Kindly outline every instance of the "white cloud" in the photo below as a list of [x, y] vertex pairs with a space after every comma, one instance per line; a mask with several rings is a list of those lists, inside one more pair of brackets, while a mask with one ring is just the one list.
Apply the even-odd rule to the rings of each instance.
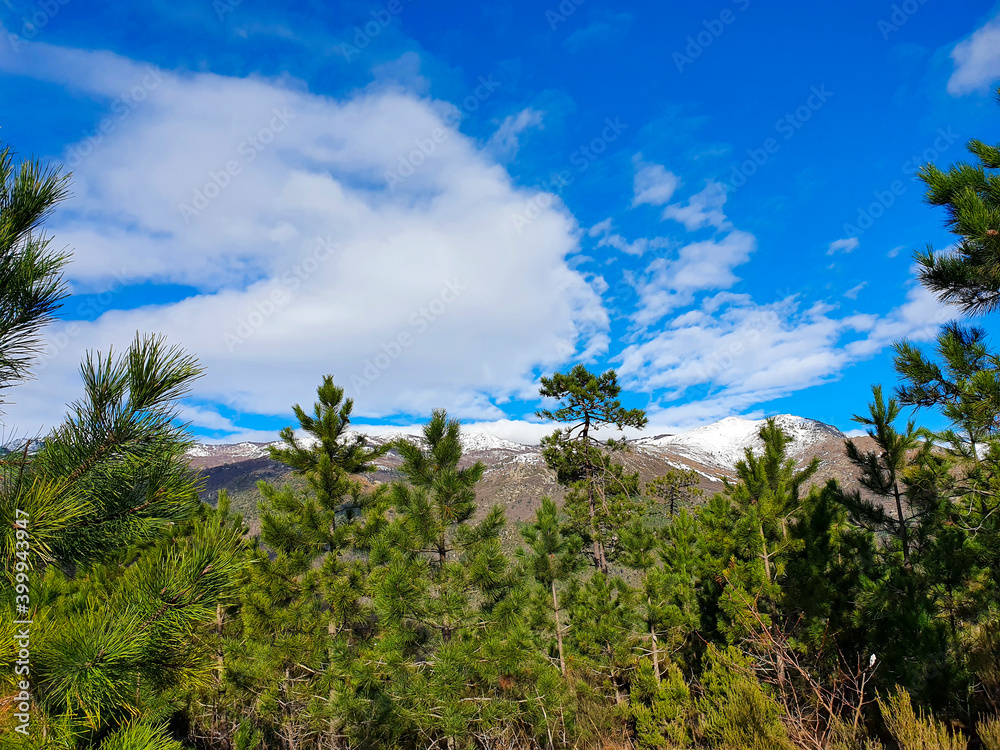
[[650, 250], [657, 250], [674, 246], [676, 242], [666, 237], [640, 238], [630, 242], [620, 234], [613, 231], [613, 221], [609, 218], [591, 227], [588, 231], [588, 237], [598, 238], [597, 247], [611, 247], [630, 255], [641, 256]]
[[542, 126], [544, 113], [529, 107], [515, 115], [507, 116], [491, 137], [488, 145], [490, 149], [498, 158], [511, 159], [517, 155], [520, 146], [519, 139], [520, 134], [529, 128]]
[[686, 203], [670, 204], [664, 210], [663, 219], [672, 219], [683, 224], [688, 231], [693, 231], [710, 225], [717, 229], [724, 230], [731, 227], [722, 210], [727, 198], [727, 191], [723, 184], [709, 180], [703, 190], [695, 194]]
[[[748, 295], [721, 293], [703, 301], [698, 307], [675, 318], [665, 329], [625, 348], [618, 371], [626, 388], [660, 393], [661, 419], [666, 423], [688, 427], [741, 413], [753, 406], [811, 386], [838, 379], [850, 364], [869, 358], [897, 340], [931, 341], [937, 334], [941, 324], [956, 317], [955, 311], [942, 305], [922, 287], [912, 280], [905, 303], [883, 316], [858, 314], [834, 318], [835, 306], [819, 303], [801, 311], [795, 295], [767, 305], [756, 305]], [[692, 402], [673, 406], [669, 402], [683, 398]]]
[[978, 91], [988, 90], [1000, 76], [1000, 17], [995, 17], [977, 30], [968, 38], [957, 44], [951, 53], [955, 68], [947, 83], [947, 92], [955, 97]]
[[959, 311], [938, 301], [934, 294], [912, 280], [904, 303], [884, 316], [866, 316], [869, 322], [866, 327], [867, 333], [865, 338], [847, 345], [844, 350], [853, 358], [861, 358], [873, 355], [895, 341], [906, 338], [916, 341], [931, 341], [938, 335], [941, 326], [945, 323], [962, 317]]
[[888, 251], [887, 257], [894, 258], [898, 256], [902, 250], [904, 250], [906, 246], [905, 245], [901, 245], [895, 247]]
[[644, 326], [657, 321], [676, 308], [687, 306], [694, 302], [696, 292], [729, 288], [739, 280], [732, 269], [748, 261], [756, 246], [756, 240], [752, 234], [737, 229], [719, 239], [712, 239], [690, 243], [681, 247], [675, 257], [657, 258], [648, 265], [642, 278], [637, 281], [636, 289], [640, 297], [639, 308], [633, 318], [637, 324]]
[[[77, 365], [84, 350], [125, 346], [137, 330], [160, 331], [195, 354], [208, 370], [194, 393], [200, 403], [215, 403], [252, 414], [288, 415], [291, 403], [311, 403], [320, 376], [330, 372], [355, 400], [355, 415], [423, 414], [440, 405], [467, 419], [490, 420], [504, 416], [494, 402], [530, 387], [533, 371], [607, 349], [608, 317], [599, 297], [601, 280], [584, 278], [566, 259], [578, 250], [576, 221], [557, 200], [520, 229], [512, 221], [534, 195], [514, 187], [508, 173], [446, 116], [453, 106], [376, 84], [344, 101], [312, 94], [296, 81], [160, 72], [161, 80], [128, 115], [117, 119], [94, 152], [75, 167], [74, 200], [49, 223], [57, 242], [75, 250], [69, 272], [77, 289], [105, 287], [117, 271], [130, 280], [194, 284], [201, 292], [178, 302], [108, 312], [59, 341], [36, 381], [15, 390], [6, 421], [28, 429], [60, 420], [64, 404], [79, 394]], [[58, 83], [86, 95], [111, 99], [141, 83], [147, 66], [112, 55], [26, 43], [16, 58], [0, 50], [0, 70]], [[187, 412], [197, 428], [228, 429], [219, 414], [204, 409]], [[177, 206], [195, 204], [197, 191], [218, 196], [185, 217]], [[355, 376], [369, 381], [359, 390], [351, 385]], [[239, 174], [221, 177], [234, 162]], [[259, 149], [247, 139], [268, 140]]]
[[844, 297], [852, 300], [856, 299], [861, 290], [862, 290], [868, 285], [868, 281], [864, 281], [844, 292]]
[[659, 164], [647, 164], [641, 161], [641, 155], [637, 155], [633, 161], [636, 169], [634, 179], [634, 193], [633, 206], [644, 204], [659, 206], [668, 202], [680, 184], [680, 178]]
[[623, 352], [620, 373], [626, 381], [645, 390], [665, 389], [678, 398], [690, 387], [710, 384], [714, 390], [723, 390], [729, 398], [747, 396], [746, 405], [821, 382], [839, 371], [845, 357], [836, 347], [844, 323], [828, 318], [821, 310], [798, 311], [798, 302], [792, 297], [767, 305], [757, 305], [744, 295], [727, 295], [727, 302], [721, 310], [715, 310], [711, 300], [700, 309], [673, 321], [671, 325], [644, 342], [630, 346]]
[[856, 249], [859, 245], [859, 240], [856, 236], [850, 238], [840, 239], [830, 243], [826, 254], [831, 255], [839, 251], [849, 253]]

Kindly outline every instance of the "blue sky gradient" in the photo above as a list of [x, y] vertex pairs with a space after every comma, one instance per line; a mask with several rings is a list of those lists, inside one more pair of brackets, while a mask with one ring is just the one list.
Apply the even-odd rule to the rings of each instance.
[[[943, 166], [965, 158], [967, 139], [995, 140], [1000, 114], [992, 94], [1000, 80], [1000, 17], [996, 4], [934, 2], [808, 4], [738, 0], [701, 3], [366, 2], [265, 4], [242, 0], [183, 0], [111, 6], [86, 0], [2, 0], [0, 15], [0, 139], [21, 151], [64, 164], [74, 175], [74, 195], [48, 224], [55, 242], [75, 250], [68, 272], [74, 292], [51, 331], [34, 381], [13, 392], [4, 426], [30, 432], [52, 425], [79, 391], [76, 369], [84, 350], [125, 346], [136, 330], [160, 330], [195, 353], [209, 370], [184, 410], [197, 436], [210, 440], [267, 439], [289, 421], [291, 403], [308, 403], [324, 372], [345, 386], [361, 423], [407, 425], [425, 420], [434, 406], [513, 439], [532, 441], [549, 429], [534, 423], [538, 377], [583, 361], [594, 369], [617, 368], [630, 405], [647, 408], [654, 433], [685, 429], [733, 415], [799, 414], [850, 430], [874, 383], [894, 384], [890, 344], [903, 336], [926, 342], [957, 311], [940, 306], [914, 282], [911, 254], [916, 248], [949, 246], [941, 211], [926, 205], [914, 171], [928, 160]], [[994, 333], [994, 315], [976, 321]]]

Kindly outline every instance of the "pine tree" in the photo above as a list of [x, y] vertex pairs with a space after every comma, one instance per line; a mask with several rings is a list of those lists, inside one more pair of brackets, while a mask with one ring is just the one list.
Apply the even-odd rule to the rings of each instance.
[[868, 434], [876, 443], [876, 450], [862, 452], [853, 440], [845, 441], [847, 456], [862, 472], [858, 482], [876, 497], [891, 500], [896, 514], [891, 516], [881, 504], [862, 497], [859, 491], [841, 493], [841, 501], [850, 512], [852, 521], [873, 532], [887, 535], [894, 540], [907, 567], [911, 566], [912, 528], [920, 519], [923, 510], [907, 501], [915, 499], [918, 488], [907, 478], [907, 469], [912, 463], [910, 454], [922, 449], [927, 460], [931, 443], [921, 440], [921, 433], [911, 419], [901, 433], [894, 426], [901, 410], [896, 398], [884, 401], [881, 386], [873, 386], [873, 400], [869, 406], [870, 416], [855, 415], [853, 420], [869, 427]]
[[614, 425], [620, 430], [626, 427], [643, 428], [648, 420], [641, 409], [624, 409], [618, 399], [621, 390], [614, 370], [609, 370], [598, 376], [591, 373], [582, 365], [577, 365], [569, 372], [541, 378], [540, 396], [561, 400], [562, 404], [555, 410], [541, 410], [536, 413], [540, 417], [569, 425], [542, 440], [544, 458], [549, 466], [556, 471], [560, 484], [574, 487], [573, 500], [582, 504], [585, 515], [579, 522], [584, 538], [591, 543], [594, 566], [601, 572], [608, 573], [608, 549], [623, 521], [634, 509], [630, 504], [637, 494], [638, 475], [624, 473], [621, 466], [610, 461], [604, 449], [613, 450], [625, 448], [624, 441], [609, 440], [602, 444], [593, 433], [603, 427]]
[[990, 438], [996, 437], [1000, 429], [995, 420], [995, 415], [1000, 414], [1000, 359], [987, 345], [985, 329], [948, 323], [938, 335], [936, 350], [940, 363], [933, 361], [915, 345], [905, 339], [894, 344], [894, 363], [896, 371], [905, 382], [895, 390], [900, 405], [938, 409], [953, 427], [934, 435], [936, 441], [950, 445], [956, 457], [976, 466]]
[[747, 447], [744, 458], [736, 463], [737, 482], [726, 482], [726, 490], [702, 509], [699, 516], [706, 527], [711, 558], [719, 568], [714, 572], [718, 581], [723, 582], [720, 603], [725, 614], [724, 629], [735, 635], [746, 626], [747, 602], [758, 602], [765, 617], [775, 612], [787, 560], [798, 544], [789, 531], [793, 517], [800, 507], [800, 488], [817, 470], [819, 462], [816, 458], [803, 469], [796, 470], [795, 461], [786, 455], [790, 437], [770, 418], [759, 432], [765, 447], [760, 457]]
[[389, 446], [369, 448], [363, 435], [348, 436], [353, 402], [328, 374], [319, 385], [312, 415], [296, 404], [292, 409], [305, 436], [300, 440], [289, 426], [280, 432], [284, 447], [270, 446], [271, 457], [291, 467], [294, 474], [305, 478], [305, 488], [258, 483], [262, 494], [260, 547], [255, 551], [243, 591], [239, 638], [231, 651], [230, 680], [246, 698], [264, 730], [264, 736], [281, 742], [290, 749], [325, 735], [339, 735], [348, 718], [336, 712], [353, 698], [345, 684], [354, 663], [353, 648], [370, 636], [372, 615], [367, 585], [368, 563], [357, 542], [384, 525], [385, 491], [369, 491], [355, 475], [375, 471], [375, 461], [389, 450]]
[[565, 582], [578, 572], [582, 563], [579, 553], [583, 542], [576, 535], [564, 535], [555, 503], [548, 497], [543, 497], [541, 506], [536, 513], [535, 522], [521, 529], [521, 535], [528, 546], [517, 549], [518, 557], [531, 576], [541, 587], [543, 600], [550, 601], [561, 673], [565, 678], [567, 671], [563, 636], [564, 628], [558, 590], [560, 584]]
[[[901, 404], [938, 410], [948, 421], [948, 428], [928, 435], [934, 444], [933, 460], [918, 461], [908, 469], [909, 481], [920, 486], [912, 506], [919, 514], [920, 571], [925, 589], [939, 617], [945, 619], [950, 645], [945, 660], [953, 665], [967, 661], [969, 633], [977, 632], [985, 622], [995, 620], [1000, 582], [1000, 520], [996, 511], [1000, 506], [1000, 442], [996, 417], [1000, 412], [1000, 357], [990, 349], [984, 330], [951, 324], [944, 327], [937, 339], [935, 360], [906, 340], [896, 344], [895, 366], [904, 383], [896, 390]], [[957, 696], [967, 688], [958, 683], [969, 680], [950, 665], [934, 667], [937, 675], [952, 675], [956, 681], [944, 687]]]
[[29, 369], [34, 357], [42, 348], [41, 329], [52, 320], [52, 315], [66, 296], [66, 287], [61, 273], [69, 255], [51, 250], [51, 241], [41, 230], [41, 224], [68, 194], [68, 178], [34, 160], [16, 162], [10, 146], [1, 146], [0, 151], [0, 392], [29, 376]]
[[[920, 266], [920, 279], [926, 287], [936, 293], [941, 300], [959, 305], [966, 312], [975, 314], [993, 311], [1000, 305], [1000, 176], [994, 171], [1000, 169], [1000, 146], [990, 146], [978, 140], [970, 140], [966, 147], [977, 158], [974, 163], [958, 163], [943, 171], [934, 165], [926, 165], [917, 174], [927, 186], [926, 199], [929, 204], [946, 208], [948, 228], [959, 237], [953, 252], [936, 254], [931, 248], [914, 256]], [[996, 94], [1000, 102], [1000, 88]]]
[[645, 485], [645, 493], [666, 502], [669, 515], [672, 518], [684, 504], [690, 504], [705, 493], [697, 486], [700, 480], [698, 473], [690, 469], [669, 469], [667, 473], [656, 477]]
[[[176, 406], [201, 371], [192, 358], [159, 337], [138, 335], [123, 354], [88, 355], [83, 365], [84, 397], [71, 405], [66, 421], [39, 442], [27, 441], [17, 452], [6, 452], [0, 464], [0, 653], [4, 654], [0, 683], [4, 697], [30, 693], [29, 746], [66, 749], [80, 747], [163, 749], [174, 747], [163, 726], [176, 707], [174, 692], [207, 677], [213, 662], [194, 639], [199, 628], [233, 592], [230, 585], [240, 566], [241, 539], [232, 529], [190, 523], [198, 507], [198, 481], [182, 459], [190, 440]], [[69, 256], [52, 251], [40, 224], [67, 194], [67, 178], [33, 160], [16, 165], [10, 148], [0, 152], [0, 389], [27, 378], [33, 355], [41, 349], [40, 333], [66, 292], [60, 271]], [[30, 671], [14, 675], [15, 620], [30, 620]], [[6, 707], [0, 716], [0, 747], [24, 746], [21, 724]], [[173, 536], [182, 525], [190, 531], [186, 539]]]
[[545, 680], [546, 665], [539, 662], [524, 615], [524, 591], [501, 549], [504, 512], [494, 506], [476, 523], [476, 486], [485, 469], [481, 462], [459, 469], [462, 453], [459, 421], [449, 419], [443, 410], [436, 410], [423, 431], [423, 446], [402, 440], [394, 445], [404, 460], [401, 470], [407, 481], [393, 484], [391, 495], [393, 519], [372, 543], [372, 596], [380, 630], [361, 656], [366, 699], [371, 710], [384, 712], [381, 726], [366, 727], [368, 743], [409, 747], [468, 747], [496, 736], [537, 738], [543, 724], [547, 698], [535, 691], [539, 680]]
[[641, 590], [638, 594], [639, 614], [649, 638], [654, 679], [659, 680], [661, 673], [661, 651], [676, 655], [684, 650], [689, 638], [697, 630], [700, 612], [696, 596], [702, 570], [699, 527], [695, 517], [683, 509], [666, 524], [655, 531], [638, 519], [630, 524], [623, 535], [626, 565], [640, 572], [643, 576]]
[[[95, 746], [135, 717], [152, 732], [174, 709], [169, 698], [172, 690], [206, 678], [213, 668], [211, 657], [190, 639], [200, 625], [213, 619], [218, 604], [234, 594], [232, 584], [241, 560], [241, 535], [228, 528], [196, 526], [191, 539], [179, 540], [171, 534], [198, 509], [197, 483], [181, 457], [190, 443], [177, 419], [176, 400], [184, 395], [199, 371], [192, 358], [154, 337], [138, 338], [123, 355], [89, 356], [82, 369], [86, 396], [74, 404], [65, 423], [51, 433], [37, 452], [20, 454], [15, 465], [7, 463], [1, 506], [4, 517], [26, 512], [33, 543], [30, 567], [36, 577], [32, 592], [34, 630], [31, 675], [41, 713], [35, 716], [36, 731], [62, 736], [65, 748], [80, 743]], [[5, 556], [5, 570], [14, 571], [14, 560]], [[13, 605], [7, 590], [3, 599]]]

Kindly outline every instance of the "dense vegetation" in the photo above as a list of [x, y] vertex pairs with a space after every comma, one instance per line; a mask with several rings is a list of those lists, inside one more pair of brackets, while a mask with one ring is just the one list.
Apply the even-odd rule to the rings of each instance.
[[[542, 379], [541, 393], [559, 404], [539, 415], [554, 422], [543, 456], [568, 491], [562, 508], [542, 497], [535, 521], [519, 530], [524, 543], [512, 557], [501, 546], [504, 512], [476, 506], [476, 488], [484, 466], [461, 464], [460, 424], [437, 410], [420, 441], [375, 448], [344, 436], [354, 406], [329, 376], [322, 379], [313, 411], [294, 407], [299, 431], [282, 431], [283, 447], [271, 452], [299, 477], [295, 486], [261, 485], [261, 532], [252, 538], [222, 492], [216, 508], [198, 502], [198, 481], [182, 460], [189, 438], [175, 408], [201, 371], [192, 358], [155, 336], [138, 335], [127, 351], [90, 356], [82, 367], [84, 396], [45, 441], [6, 452], [0, 465], [0, 747], [119, 750], [389, 748], [830, 748], [852, 750], [985, 747], [1000, 750], [1000, 476], [1000, 358], [978, 328], [948, 324], [930, 352], [903, 340], [894, 346], [899, 383], [891, 396], [875, 386], [867, 412], [856, 417], [875, 441], [873, 451], [846, 442], [864, 491], [849, 492], [834, 483], [804, 491], [816, 464], [798, 468], [787, 454], [789, 438], [772, 422], [762, 428], [763, 452], [748, 451], [724, 492], [695, 504], [692, 477], [676, 471], [645, 485], [618, 461], [625, 442], [597, 440], [600, 429], [645, 426], [643, 411], [622, 408], [615, 371], [595, 375], [582, 366]], [[9, 149], [0, 152], [0, 386], [7, 389], [27, 377], [40, 332], [65, 295], [61, 272], [67, 257], [51, 251], [39, 225], [65, 194], [66, 179], [34, 162], [17, 163]], [[974, 314], [996, 307], [1000, 289], [1000, 149], [972, 141], [975, 163], [921, 171], [931, 203], [945, 207], [959, 242], [954, 253], [918, 255], [924, 284]], [[404, 482], [375, 486], [362, 478], [390, 446], [402, 454]], [[933, 434], [902, 418], [907, 408], [939, 411], [949, 428]]]

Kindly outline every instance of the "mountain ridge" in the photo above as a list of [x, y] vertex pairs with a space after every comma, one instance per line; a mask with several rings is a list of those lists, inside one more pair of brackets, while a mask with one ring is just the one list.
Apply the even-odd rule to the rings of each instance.
[[[627, 440], [628, 449], [618, 455], [629, 471], [637, 471], [644, 482], [673, 469], [688, 469], [697, 472], [700, 487], [707, 497], [723, 489], [725, 481], [735, 478], [735, 463], [744, 457], [746, 449], [760, 450], [762, 445], [757, 433], [765, 421], [731, 417], [675, 435], [666, 434]], [[561, 502], [565, 490], [556, 481], [554, 472], [545, 464], [539, 444], [525, 444], [498, 437], [481, 428], [462, 431], [463, 467], [479, 461], [487, 467], [476, 491], [480, 509], [501, 505], [512, 522], [525, 521], [532, 517], [544, 495]], [[282, 445], [281, 440], [268, 443], [197, 444], [187, 454], [191, 466], [202, 471], [206, 481], [202, 498], [212, 502], [220, 489], [227, 488], [252, 523], [260, 496], [255, 484], [260, 480], [295, 484], [289, 468], [269, 458], [268, 445]], [[846, 458], [843, 446], [847, 436], [835, 427], [817, 420], [785, 414], [774, 418], [790, 436], [789, 455], [801, 467], [817, 456], [821, 466], [809, 484], [820, 485], [833, 478], [853, 489], [855, 468]], [[376, 462], [377, 470], [367, 477], [376, 484], [400, 479], [402, 459], [394, 449]], [[380, 435], [364, 432], [362, 428], [345, 431], [348, 439], [363, 433], [372, 445], [382, 445], [401, 436], [419, 442], [422, 436], [394, 430]], [[861, 449], [870, 449], [868, 437], [856, 438]], [[302, 445], [312, 444], [313, 440], [301, 440]]]

